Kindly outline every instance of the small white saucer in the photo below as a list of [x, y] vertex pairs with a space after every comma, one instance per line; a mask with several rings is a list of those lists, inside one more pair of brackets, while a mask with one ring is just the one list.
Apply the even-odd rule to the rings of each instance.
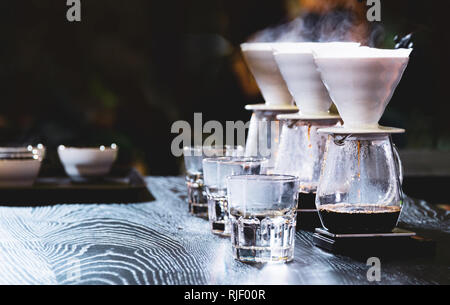
[[300, 112], [296, 112], [298, 113], [283, 114], [277, 115], [277, 119], [282, 120], [289, 120], [287, 119], [296, 120], [319, 120], [336, 119], [340, 119], [340, 118], [339, 114], [330, 114], [332, 113], [324, 114], [304, 114]]
[[385, 134], [404, 133], [406, 129], [391, 127], [379, 126], [375, 128], [347, 128], [344, 126], [340, 126], [325, 128], [318, 129], [318, 133], [341, 134]]
[[297, 106], [293, 104], [279, 105], [256, 104], [250, 104], [245, 106], [246, 111], [247, 110], [252, 110], [271, 111], [277, 111], [294, 112], [298, 112], [298, 108]]

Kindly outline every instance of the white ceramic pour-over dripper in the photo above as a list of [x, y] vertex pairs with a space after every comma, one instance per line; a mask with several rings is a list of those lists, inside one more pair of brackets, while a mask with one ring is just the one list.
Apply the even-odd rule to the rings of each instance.
[[378, 123], [398, 84], [407, 65], [411, 49], [403, 49], [387, 50], [364, 47], [360, 47], [344, 50], [333, 50], [321, 49], [313, 50], [314, 58], [322, 79], [345, 124], [340, 128], [321, 130], [325, 132], [360, 133], [384, 133], [405, 132], [401, 129], [379, 126]]
[[251, 105], [246, 106], [246, 110], [289, 110], [294, 111], [298, 108], [293, 104], [293, 99], [288, 90], [284, 80], [281, 75], [273, 55], [273, 46], [277, 45], [277, 43], [270, 43], [257, 42], [253, 43], [245, 43], [241, 44], [241, 49], [249, 69], [253, 75], [265, 101], [265, 104]]
[[[310, 119], [317, 118], [326, 119], [332, 117], [340, 118], [339, 116], [330, 114], [329, 111], [332, 103], [327, 90], [323, 83], [316, 66], [312, 52], [315, 49], [321, 49], [356, 48], [361, 44], [354, 42], [331, 42], [327, 43], [311, 42], [300, 42], [298, 43], [281, 43], [273, 46], [275, 60], [291, 94], [294, 98], [295, 102], [299, 108], [298, 118], [306, 118]], [[279, 118], [294, 118], [295, 115], [280, 115]]]

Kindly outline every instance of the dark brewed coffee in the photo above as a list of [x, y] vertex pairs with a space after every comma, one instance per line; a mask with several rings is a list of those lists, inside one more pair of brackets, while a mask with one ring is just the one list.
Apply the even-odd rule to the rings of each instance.
[[315, 201], [316, 195], [315, 193], [304, 193], [300, 192], [298, 198], [298, 203], [297, 208], [300, 209], [316, 209]]
[[316, 228], [321, 226], [320, 218], [317, 212], [315, 203], [316, 193], [304, 193], [300, 192], [298, 197], [297, 214], [297, 229], [301, 229], [305, 230], [312, 231]]
[[323, 226], [329, 231], [333, 233], [379, 233], [390, 232], [396, 225], [401, 209], [399, 206], [388, 206], [369, 204], [356, 204], [340, 203], [338, 204], [327, 204], [319, 207], [319, 213]]

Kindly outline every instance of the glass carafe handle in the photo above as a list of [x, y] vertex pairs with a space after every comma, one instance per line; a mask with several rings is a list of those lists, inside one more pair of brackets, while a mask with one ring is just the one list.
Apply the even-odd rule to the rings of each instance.
[[397, 166], [398, 171], [398, 175], [401, 185], [403, 182], [403, 168], [399, 153], [399, 152], [395, 144], [393, 142], [392, 144], [395, 157], [395, 161]]

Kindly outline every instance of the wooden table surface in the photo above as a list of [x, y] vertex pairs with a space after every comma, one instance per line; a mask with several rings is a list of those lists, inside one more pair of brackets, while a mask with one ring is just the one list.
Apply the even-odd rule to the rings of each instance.
[[[369, 267], [364, 263], [344, 256], [330, 254], [314, 246], [311, 232], [300, 231], [296, 233], [295, 260], [289, 264], [258, 266], [238, 262], [232, 259], [230, 241], [211, 234], [206, 220], [193, 217], [187, 213], [186, 192], [183, 177], [148, 177], [148, 185], [156, 200], [148, 203], [126, 204], [79, 204], [38, 207], [0, 207], [0, 284], [369, 284], [365, 276]], [[381, 262], [381, 284], [450, 284], [450, 229], [449, 212], [421, 201], [407, 200], [401, 218], [403, 226], [412, 228], [422, 235], [433, 238], [437, 243], [437, 256], [421, 259], [405, 259]]]

